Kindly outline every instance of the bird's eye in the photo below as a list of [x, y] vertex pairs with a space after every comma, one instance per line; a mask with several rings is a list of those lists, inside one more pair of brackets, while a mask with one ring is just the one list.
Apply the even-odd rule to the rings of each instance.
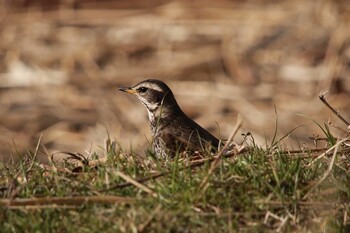
[[144, 93], [149, 89], [145, 87], [141, 87], [136, 90], [141, 93]]

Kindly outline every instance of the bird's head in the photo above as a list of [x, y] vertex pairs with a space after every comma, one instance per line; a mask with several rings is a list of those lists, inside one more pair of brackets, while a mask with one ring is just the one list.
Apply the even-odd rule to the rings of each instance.
[[137, 96], [137, 97], [147, 109], [149, 113], [150, 112], [156, 112], [161, 106], [165, 110], [172, 110], [169, 108], [177, 108], [178, 106], [171, 90], [165, 83], [159, 80], [153, 79], [149, 79], [141, 82], [131, 87], [123, 87], [118, 90], [123, 91]]

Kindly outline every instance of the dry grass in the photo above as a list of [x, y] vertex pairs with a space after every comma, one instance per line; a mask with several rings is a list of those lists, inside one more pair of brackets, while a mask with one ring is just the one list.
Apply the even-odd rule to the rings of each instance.
[[37, 231], [42, 232], [101, 232], [216, 232], [348, 232], [350, 224], [348, 215], [350, 187], [349, 137], [336, 141], [325, 125], [322, 129], [327, 137], [328, 146], [322, 150], [290, 152], [281, 150], [282, 145], [278, 143], [266, 150], [250, 142], [247, 149], [224, 155], [220, 152], [215, 157], [190, 161], [177, 158], [171, 162], [152, 161], [151, 156], [143, 160], [137, 159], [137, 155], [123, 155], [120, 150], [113, 147], [106, 148], [107, 159], [97, 165], [90, 160], [86, 160], [79, 155], [73, 155], [76, 159], [82, 158], [84, 162], [77, 166], [69, 163], [56, 163], [50, 162], [47, 166], [40, 163], [34, 153], [24, 157], [15, 164], [0, 163], [0, 227], [5, 232]]

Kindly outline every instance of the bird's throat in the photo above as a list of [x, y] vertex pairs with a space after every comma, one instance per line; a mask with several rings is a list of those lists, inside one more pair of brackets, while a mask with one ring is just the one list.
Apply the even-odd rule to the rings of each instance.
[[168, 123], [169, 119], [172, 114], [173, 113], [169, 112], [166, 108], [162, 108], [160, 105], [160, 107], [154, 110], [151, 110], [147, 109], [150, 125], [152, 133], [154, 137], [157, 135], [158, 130]]

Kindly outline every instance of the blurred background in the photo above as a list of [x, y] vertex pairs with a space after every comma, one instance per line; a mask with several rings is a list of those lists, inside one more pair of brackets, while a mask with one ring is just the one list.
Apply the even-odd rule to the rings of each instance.
[[[347, 128], [318, 99], [319, 92], [328, 90], [327, 100], [350, 121], [350, 1], [322, 0], [316, 1], [294, 0], [277, 1], [263, 0], [198, 0], [190, 1], [148, 0], [116, 0], [1, 0], [0, 7], [0, 159], [4, 159], [34, 149], [42, 133], [42, 144], [50, 151], [75, 151], [85, 154], [95, 151], [101, 151], [108, 135], [119, 142], [126, 151], [134, 150], [140, 153], [147, 147], [151, 139], [146, 110], [135, 97], [116, 90], [121, 86], [129, 86], [147, 78], [156, 78], [165, 81], [172, 89], [180, 105], [187, 114], [220, 138], [227, 138], [234, 126], [239, 112], [245, 121], [240, 133], [251, 132], [259, 146], [272, 140], [278, 118], [277, 132], [279, 137], [300, 126], [284, 143], [291, 148], [298, 149], [304, 146], [312, 146], [313, 142], [309, 137], [323, 134], [312, 119], [322, 124], [330, 119], [333, 124], [342, 128]], [[242, 135], [237, 135], [236, 141], [242, 140]], [[336, 135], [341, 131], [334, 130]]]

